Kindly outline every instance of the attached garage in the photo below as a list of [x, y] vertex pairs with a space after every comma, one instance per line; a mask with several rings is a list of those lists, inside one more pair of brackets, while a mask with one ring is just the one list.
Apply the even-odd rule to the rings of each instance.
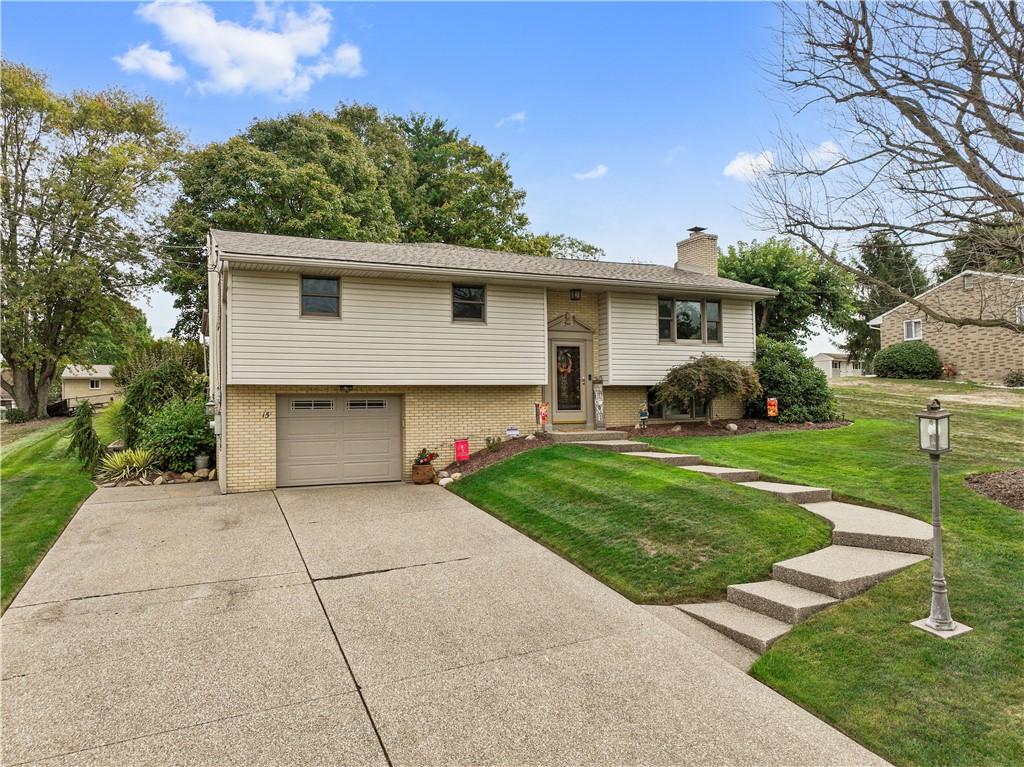
[[277, 396], [277, 486], [295, 486], [390, 481], [399, 481], [402, 475], [401, 457], [402, 399], [396, 396], [290, 394]]

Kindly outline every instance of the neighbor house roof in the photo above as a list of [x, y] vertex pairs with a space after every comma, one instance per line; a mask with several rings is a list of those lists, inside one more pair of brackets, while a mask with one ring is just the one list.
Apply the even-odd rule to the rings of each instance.
[[424, 272], [453, 275], [478, 275], [483, 277], [520, 279], [526, 277], [551, 282], [616, 285], [643, 288], [677, 290], [689, 288], [728, 294], [740, 294], [758, 298], [774, 296], [777, 291], [716, 276], [660, 265], [562, 259], [531, 256], [437, 243], [377, 243], [330, 240], [212, 230], [211, 234], [219, 256], [228, 260], [288, 262], [292, 261], [297, 265], [316, 262], [327, 263], [337, 267], [380, 268], [387, 271]]
[[[971, 270], [965, 270], [915, 296], [916, 299], [920, 299], [955, 280], [960, 279], [965, 275], [975, 275], [985, 277], [1003, 279], [1024, 280], [1024, 276], [1010, 274], [986, 272]], [[867, 325], [871, 327], [878, 328], [881, 326], [883, 318], [894, 312], [902, 307], [907, 305], [910, 302], [903, 302], [897, 306], [878, 316], [868, 321]]]
[[814, 356], [817, 357], [825, 357], [836, 360], [850, 361], [850, 354], [845, 352], [820, 352]]
[[112, 378], [112, 372], [113, 366], [99, 364], [91, 366], [70, 365], [65, 368], [62, 374], [62, 379], [83, 379]]

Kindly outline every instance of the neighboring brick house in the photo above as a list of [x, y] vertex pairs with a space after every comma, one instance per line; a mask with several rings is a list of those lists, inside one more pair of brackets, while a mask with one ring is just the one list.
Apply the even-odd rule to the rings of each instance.
[[[880, 330], [882, 348], [908, 340], [922, 340], [936, 349], [943, 363], [955, 366], [959, 378], [984, 382], [1001, 382], [1010, 371], [1024, 368], [1024, 334], [1005, 328], [965, 325], [961, 327], [927, 317], [922, 310], [910, 303], [905, 303], [869, 321], [869, 325]], [[930, 307], [953, 316], [996, 319], [1003, 318], [1024, 322], [1024, 276], [970, 271], [966, 271], [920, 294], [917, 298]]]
[[[483, 447], [486, 436], [503, 436], [510, 425], [526, 435], [536, 429], [535, 404], [550, 402], [550, 426], [557, 430], [594, 428], [594, 387], [602, 391], [607, 426], [632, 425], [650, 390], [670, 367], [709, 353], [752, 365], [755, 352], [754, 306], [776, 291], [717, 277], [717, 237], [695, 230], [678, 245], [676, 267], [542, 258], [438, 244], [363, 243], [213, 231], [208, 240], [210, 376], [220, 484], [225, 492], [260, 490], [279, 486], [407, 479], [414, 456], [423, 447], [440, 453], [440, 464], [453, 460], [453, 440], [469, 438], [472, 451]], [[741, 403], [723, 400], [713, 404], [713, 417], [740, 417]], [[704, 416], [692, 407], [659, 415], [670, 420]]]
[[121, 398], [122, 394], [114, 384], [112, 373], [113, 365], [95, 365], [91, 366], [69, 365], [63, 371], [61, 377], [61, 398], [68, 401], [69, 406], [74, 407], [84, 400], [96, 405], [104, 405]]

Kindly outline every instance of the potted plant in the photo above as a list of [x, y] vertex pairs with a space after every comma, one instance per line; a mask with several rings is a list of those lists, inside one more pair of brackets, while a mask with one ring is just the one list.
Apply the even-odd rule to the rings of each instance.
[[435, 472], [431, 462], [439, 455], [424, 448], [423, 448], [418, 454], [414, 461], [412, 468], [412, 479], [415, 484], [432, 484]]

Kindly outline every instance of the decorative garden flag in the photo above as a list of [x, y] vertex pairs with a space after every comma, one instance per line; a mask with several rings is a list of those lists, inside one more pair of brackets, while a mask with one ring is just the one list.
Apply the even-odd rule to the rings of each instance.
[[777, 398], [767, 398], [767, 415], [770, 417], [778, 417], [778, 403]]
[[470, 456], [469, 445], [469, 439], [461, 439], [459, 440], [455, 440], [454, 444], [455, 448], [455, 461], [464, 461], [468, 460]]

